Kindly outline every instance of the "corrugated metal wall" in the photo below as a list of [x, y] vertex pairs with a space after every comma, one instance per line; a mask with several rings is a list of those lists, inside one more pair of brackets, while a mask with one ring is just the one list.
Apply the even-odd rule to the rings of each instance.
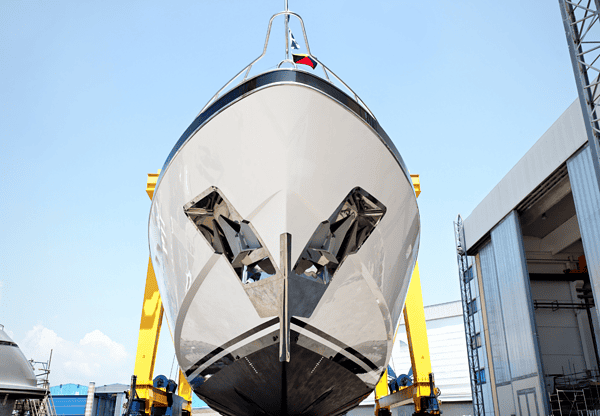
[[491, 231], [491, 236], [496, 260], [497, 279], [503, 313], [507, 349], [509, 358], [510, 372], [512, 379], [531, 377], [541, 372], [541, 368], [537, 345], [536, 332], [533, 315], [529, 281], [519, 221], [517, 213], [513, 211]]
[[65, 395], [63, 396], [53, 396], [53, 400], [57, 416], [82, 416], [84, 415], [87, 396], [83, 395], [76, 396], [74, 395]]
[[[493, 398], [492, 389], [492, 384], [490, 380], [491, 374], [489, 370], [491, 365], [488, 361], [487, 350], [487, 346], [484, 332], [483, 313], [483, 304], [479, 296], [479, 286], [477, 276], [468, 284], [472, 284], [472, 289], [471, 294], [476, 295], [477, 311], [474, 315], [475, 319], [475, 324], [476, 330], [479, 335], [479, 342], [481, 343], [481, 347], [477, 348], [477, 351], [480, 368], [484, 369], [486, 381], [482, 385], [482, 390], [484, 402], [484, 407], [485, 415], [494, 416]], [[473, 272], [476, 276], [475, 266], [473, 264]]]
[[496, 267], [493, 246], [489, 243], [479, 251], [480, 259], [481, 271], [483, 278], [483, 287], [486, 304], [486, 308], [492, 355], [496, 384], [503, 384], [511, 381], [508, 355], [507, 351], [501, 300], [498, 287]]
[[116, 394], [100, 393], [96, 394], [95, 401], [96, 399], [94, 416], [114, 416], [116, 404]]
[[593, 293], [595, 300], [600, 299], [600, 192], [598, 188], [598, 184], [592, 164], [592, 159], [591, 152], [588, 145], [587, 145], [567, 161], [567, 167], [577, 214], [588, 270], [593, 289]]
[[[533, 306], [531, 298], [531, 290], [518, 214], [514, 210], [491, 231], [491, 242], [479, 250], [479, 258], [488, 329], [490, 334], [490, 345], [493, 364], [500, 416], [515, 414], [521, 395], [530, 391], [540, 414], [548, 414], [546, 395], [538, 344]], [[485, 409], [492, 408], [494, 404], [485, 402]]]

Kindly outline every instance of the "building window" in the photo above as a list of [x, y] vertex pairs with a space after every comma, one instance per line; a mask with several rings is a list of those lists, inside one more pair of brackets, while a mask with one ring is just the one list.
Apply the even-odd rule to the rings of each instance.
[[468, 283], [472, 280], [473, 280], [474, 274], [473, 270], [473, 266], [471, 264], [465, 273], [465, 282]]
[[477, 299], [473, 299], [472, 301], [467, 303], [467, 311], [468, 315], [472, 315], [477, 312]]
[[481, 335], [482, 334], [478, 333], [476, 335], [471, 338], [471, 348], [474, 349], [478, 348], [482, 346], [482, 342]]
[[486, 382], [485, 369], [481, 369], [477, 371], [476, 372], [476, 380], [477, 384], [485, 384]]

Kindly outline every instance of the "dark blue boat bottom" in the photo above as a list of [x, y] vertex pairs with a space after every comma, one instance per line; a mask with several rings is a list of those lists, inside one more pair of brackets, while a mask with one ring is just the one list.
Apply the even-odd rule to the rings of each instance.
[[355, 407], [373, 391], [352, 372], [336, 362], [294, 343], [290, 344], [290, 362], [279, 362], [279, 345], [276, 343], [235, 361], [219, 371], [195, 389], [196, 393], [212, 408], [227, 416], [242, 416], [267, 415], [271, 416], [300, 415], [307, 416], [340, 415]]

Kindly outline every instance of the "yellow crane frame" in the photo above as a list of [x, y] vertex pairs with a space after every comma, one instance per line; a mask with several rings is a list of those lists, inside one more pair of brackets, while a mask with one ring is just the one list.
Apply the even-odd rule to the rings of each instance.
[[[433, 380], [426, 326], [418, 263], [417, 262], [413, 271], [403, 312], [413, 373], [413, 385], [406, 387], [401, 387], [398, 391], [390, 392], [388, 385], [388, 373], [386, 369], [375, 390], [375, 415], [384, 414], [383, 409], [387, 409], [388, 413], [391, 408], [411, 403], [415, 405], [415, 414], [421, 414], [440, 415], [440, 410], [434, 411], [428, 410], [423, 399], [427, 399], [434, 395], [439, 395], [439, 390], [435, 388]], [[421, 194], [420, 176], [412, 173], [411, 177], [417, 198]], [[394, 334], [394, 345], [396, 336]]]
[[[379, 416], [384, 408], [389, 412], [391, 408], [414, 402], [416, 414], [440, 415], [440, 411], [427, 411], [422, 400], [440, 393], [434, 386], [427, 335], [419, 270], [417, 262], [413, 271], [403, 313], [408, 337], [408, 342], [413, 372], [413, 384], [393, 392], [389, 391], [387, 379], [387, 369], [375, 388], [375, 414]], [[152, 264], [150, 258], [148, 266], [134, 372], [138, 381], [136, 390], [140, 399], [144, 399], [146, 403], [145, 410], [149, 414], [151, 407], [168, 407], [166, 390], [153, 387], [153, 375], [157, 349], [164, 310]], [[191, 416], [191, 388], [180, 369], [179, 373], [178, 394], [186, 400], [188, 404], [181, 410], [187, 410]], [[160, 170], [155, 174], [148, 174], [146, 193], [152, 199]], [[411, 175], [417, 198], [421, 191], [419, 175]]]
[[[151, 407], [168, 407], [166, 389], [153, 387], [154, 369], [164, 310], [152, 264], [150, 258], [148, 266], [137, 348], [134, 373], [137, 377], [136, 391], [140, 399], [145, 399], [145, 413], [150, 414]], [[192, 414], [191, 402], [192, 398], [192, 390], [183, 373], [179, 369], [178, 394], [188, 403], [181, 408]], [[160, 171], [155, 174], [148, 174], [146, 191], [151, 200], [152, 198]]]

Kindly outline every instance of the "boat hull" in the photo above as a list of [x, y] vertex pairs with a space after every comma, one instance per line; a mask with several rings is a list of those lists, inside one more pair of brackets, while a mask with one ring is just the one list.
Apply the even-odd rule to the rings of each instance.
[[11, 416], [15, 405], [15, 401], [25, 399], [43, 399], [47, 390], [38, 387], [36, 377], [32, 366], [16, 343], [12, 340], [4, 330], [2, 325], [0, 325], [0, 398], [0, 416]]
[[150, 216], [149, 237], [152, 260], [180, 365], [195, 392], [212, 407], [225, 414], [340, 414], [357, 405], [374, 387], [389, 361], [394, 330], [403, 306], [418, 247], [419, 219], [415, 195], [403, 162], [376, 122], [338, 90], [314, 76], [293, 71], [278, 71], [269, 83], [250, 79], [237, 94], [216, 102], [218, 109], [188, 129], [168, 159], [155, 191]]

